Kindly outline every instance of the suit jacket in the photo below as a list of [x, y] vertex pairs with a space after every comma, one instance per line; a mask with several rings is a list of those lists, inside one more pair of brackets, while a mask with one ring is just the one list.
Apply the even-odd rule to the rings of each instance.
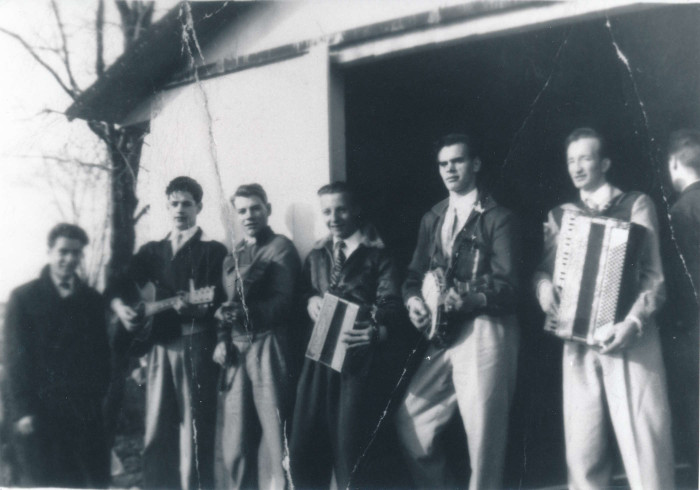
[[517, 229], [514, 215], [507, 209], [498, 205], [491, 196], [480, 194], [476, 206], [455, 239], [450, 257], [444, 256], [441, 240], [441, 231], [449, 203], [449, 199], [442, 200], [423, 216], [420, 226], [417, 243], [403, 286], [404, 303], [414, 296], [421, 297], [421, 286], [426, 273], [439, 267], [449, 271], [447, 275], [448, 286], [451, 279], [462, 281], [469, 281], [474, 270], [473, 259], [478, 251], [477, 277], [484, 279], [488, 287], [483, 291], [487, 300], [486, 306], [471, 313], [470, 316], [486, 315], [493, 316], [509, 315], [514, 313], [518, 302], [520, 255]]
[[700, 291], [700, 181], [687, 187], [680, 195], [670, 212], [674, 241], [671, 252], [674, 257], [680, 252], [682, 260], [674, 261], [673, 266], [674, 274], [669, 274], [669, 297], [674, 315], [684, 323], [685, 329], [692, 325], [694, 329], [698, 329], [698, 311], [700, 307], [695, 291]]
[[100, 294], [77, 279], [74, 294], [66, 298], [61, 298], [52, 280], [47, 265], [42, 272], [39, 278], [15, 289], [10, 296], [5, 321], [5, 354], [8, 400], [12, 421], [27, 415], [35, 415], [39, 420], [62, 413], [69, 416], [81, 413], [86, 400], [98, 400], [106, 394], [109, 381], [109, 351], [105, 318], [105, 304]]

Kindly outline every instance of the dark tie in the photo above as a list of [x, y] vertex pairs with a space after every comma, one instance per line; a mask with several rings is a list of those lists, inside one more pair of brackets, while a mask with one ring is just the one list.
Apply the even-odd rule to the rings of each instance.
[[331, 274], [331, 286], [336, 286], [340, 278], [341, 271], [345, 261], [346, 257], [344, 251], [346, 245], [343, 240], [339, 240], [334, 246], [333, 268]]
[[59, 283], [59, 289], [61, 293], [61, 296], [64, 297], [71, 295], [72, 291], [71, 284], [69, 279], [65, 279], [60, 282]]

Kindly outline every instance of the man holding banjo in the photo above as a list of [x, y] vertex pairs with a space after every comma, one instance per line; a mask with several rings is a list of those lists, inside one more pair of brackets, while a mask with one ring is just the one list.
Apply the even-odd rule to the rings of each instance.
[[436, 145], [439, 173], [450, 195], [425, 214], [421, 222], [417, 244], [403, 288], [403, 295], [413, 325], [429, 337], [430, 345], [410, 384], [397, 414], [398, 433], [415, 482], [420, 487], [445, 487], [457, 484], [447, 470], [444, 451], [434, 440], [447, 426], [455, 410], [459, 410], [466, 431], [471, 469], [469, 488], [496, 488], [501, 486], [507, 434], [508, 419], [516, 378], [519, 331], [515, 314], [518, 293], [517, 250], [514, 215], [476, 188], [476, 177], [482, 166], [473, 137], [466, 134], [450, 134], [440, 139]]

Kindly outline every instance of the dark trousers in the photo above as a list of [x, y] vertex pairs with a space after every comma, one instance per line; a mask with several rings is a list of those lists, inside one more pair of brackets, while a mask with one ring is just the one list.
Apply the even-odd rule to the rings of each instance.
[[49, 407], [43, 416], [35, 416], [35, 432], [26, 436], [15, 434], [14, 438], [21, 485], [35, 487], [106, 488], [110, 482], [110, 454], [105, 435], [101, 413], [101, 400], [88, 399], [78, 401], [73, 399], [70, 407]]
[[364, 453], [368, 448], [374, 430], [377, 426], [384, 403], [368, 376], [360, 375], [341, 374], [323, 365], [307, 359], [303, 367], [298, 387], [290, 443], [290, 468], [294, 486], [300, 489], [328, 487], [334, 469], [338, 488], [357, 486]]
[[697, 482], [698, 474], [698, 452], [699, 422], [700, 416], [698, 404], [699, 400], [699, 361], [700, 357], [698, 327], [696, 322], [694, 327], [674, 334], [672, 338], [667, 339], [665, 359], [667, 367], [669, 396], [673, 416], [674, 440], [678, 453], [675, 459], [688, 462], [692, 470], [691, 481]]

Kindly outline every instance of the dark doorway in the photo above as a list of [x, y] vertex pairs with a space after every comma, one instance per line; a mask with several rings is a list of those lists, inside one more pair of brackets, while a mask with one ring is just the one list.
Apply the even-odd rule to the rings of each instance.
[[662, 248], [671, 252], [662, 186], [665, 178], [664, 142], [671, 130], [686, 126], [700, 127], [700, 55], [700, 6], [649, 7], [637, 12], [562, 25], [410, 53], [345, 69], [347, 168], [348, 180], [358, 188], [366, 213], [376, 225], [404, 268], [414, 248], [420, 218], [432, 205], [447, 196], [438, 175], [431, 144], [443, 133], [466, 130], [475, 133], [483, 143], [482, 158], [486, 165], [481, 184], [491, 190], [499, 202], [517, 212], [523, 224], [524, 280], [521, 320], [523, 331], [518, 391], [513, 412], [513, 427], [506, 482], [509, 486], [538, 486], [565, 482], [564, 446], [562, 433], [560, 343], [541, 334], [541, 318], [529, 286], [529, 277], [540, 253], [542, 223], [550, 207], [576, 196], [565, 169], [563, 140], [577, 126], [594, 126], [607, 137], [614, 164], [610, 179], [623, 190], [637, 189], [651, 194], [657, 204], [662, 225]]

